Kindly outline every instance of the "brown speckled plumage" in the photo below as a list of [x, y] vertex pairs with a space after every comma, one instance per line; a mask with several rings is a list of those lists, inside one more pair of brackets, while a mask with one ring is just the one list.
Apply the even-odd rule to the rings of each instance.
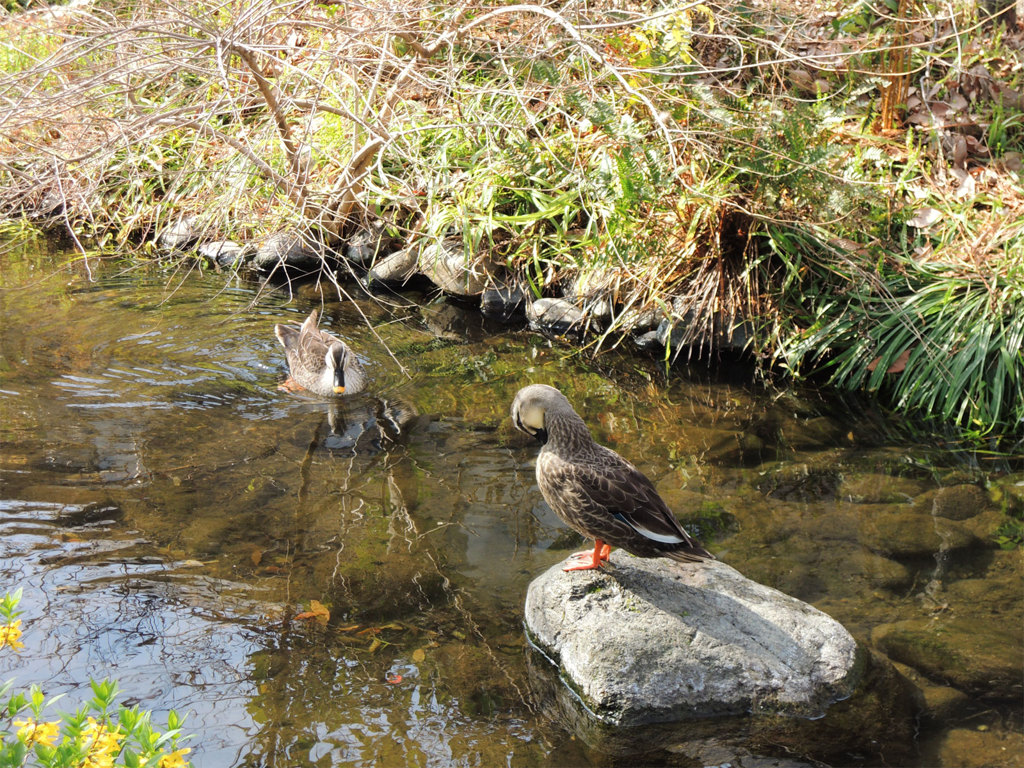
[[514, 426], [543, 442], [536, 464], [536, 477], [543, 497], [562, 521], [586, 537], [618, 547], [640, 557], [664, 557], [694, 562], [715, 558], [683, 529], [647, 477], [615, 452], [594, 442], [586, 425], [558, 389], [544, 385], [531, 385], [519, 390], [512, 406], [511, 413]]
[[339, 394], [352, 394], [362, 391], [366, 384], [366, 375], [357, 357], [343, 341], [317, 327], [318, 312], [314, 309], [300, 327], [275, 325], [275, 334], [285, 349], [292, 381], [318, 397], [329, 397]]

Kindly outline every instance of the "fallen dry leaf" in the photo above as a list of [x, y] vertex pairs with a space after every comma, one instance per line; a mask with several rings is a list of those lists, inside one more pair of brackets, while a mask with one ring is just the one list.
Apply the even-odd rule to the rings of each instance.
[[915, 228], [926, 228], [938, 222], [942, 217], [942, 213], [938, 210], [932, 207], [925, 206], [916, 210], [914, 216], [906, 222], [907, 226]]
[[323, 604], [316, 600], [311, 600], [309, 610], [298, 614], [295, 617], [296, 620], [311, 620], [325, 627], [328, 622], [330, 617], [329, 611]]
[[[908, 348], [902, 352], [894, 362], [887, 368], [886, 373], [889, 374], [903, 372], [912, 350]], [[869, 371], [874, 371], [882, 358], [878, 357], [870, 363], [867, 367]]]

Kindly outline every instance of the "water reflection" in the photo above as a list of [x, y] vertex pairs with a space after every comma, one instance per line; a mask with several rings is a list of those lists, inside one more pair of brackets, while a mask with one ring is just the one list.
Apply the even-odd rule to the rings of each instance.
[[[833, 414], [829, 405], [787, 394], [771, 397], [725, 379], [659, 383], [657, 366], [611, 355], [596, 370], [535, 334], [498, 333], [473, 310], [421, 297], [423, 310], [327, 301], [322, 321], [350, 341], [375, 383], [369, 392], [327, 404], [277, 391], [287, 371], [272, 325], [308, 315], [310, 302], [200, 275], [170, 285], [161, 272], [107, 270], [92, 284], [65, 275], [46, 280], [54, 262], [27, 254], [0, 276], [0, 440], [0, 571], [6, 584], [24, 586], [25, 651], [17, 658], [0, 656], [0, 679], [42, 683], [49, 693], [67, 692], [66, 708], [89, 696], [89, 676], [116, 676], [127, 699], [147, 708], [187, 711], [198, 765], [578, 765], [646, 762], [683, 765], [713, 762], [754, 765], [788, 750], [754, 749], [749, 732], [738, 726], [689, 742], [666, 742], [653, 754], [638, 734], [618, 734], [617, 758], [591, 745], [563, 705], [564, 688], [530, 678], [521, 622], [526, 585], [578, 544], [540, 500], [532, 476], [535, 449], [506, 423], [510, 399], [525, 382], [553, 383], [569, 393], [600, 439], [642, 467], [683, 520], [747, 575], [819, 605], [869, 643], [873, 639], [939, 683], [944, 679], [907, 639], [929, 622], [954, 628], [971, 619], [1000, 639], [1020, 622], [1019, 565], [988, 543], [1000, 513], [985, 502], [975, 517], [944, 522], [931, 494], [971, 479], [945, 480], [928, 446], [879, 447], [874, 426]], [[932, 726], [910, 761], [940, 765], [949, 731], [965, 722], [1008, 734], [1020, 720], [1011, 679], [996, 698], [978, 699], [976, 675], [967, 664], [956, 688], [963, 710]], [[1019, 638], [1002, 651], [979, 641], [986, 679], [1002, 680], [1021, 655]], [[315, 601], [330, 611], [327, 624], [295, 618]], [[878, 752], [845, 759], [873, 765]]]

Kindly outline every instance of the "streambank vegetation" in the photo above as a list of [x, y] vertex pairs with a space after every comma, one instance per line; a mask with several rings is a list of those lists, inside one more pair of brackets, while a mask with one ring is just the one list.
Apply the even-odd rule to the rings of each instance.
[[[563, 297], [583, 312], [596, 348], [653, 331], [666, 360], [738, 344], [768, 367], [878, 394], [895, 409], [1013, 447], [1024, 430], [1024, 57], [1013, 5], [882, 0], [861, 3], [629, 2], [439, 5], [421, 2], [76, 0], [66, 6], [8, 0], [0, 25], [0, 216], [69, 233], [79, 248], [157, 256], [156, 236], [185, 218], [209, 240], [254, 241], [291, 230], [318, 246], [325, 275], [338, 282], [357, 272], [344, 247], [357, 233], [374, 232], [375, 260], [400, 247], [418, 251], [455, 239], [468, 265], [486, 264], [488, 279], [522, 287], [528, 297]], [[195, 265], [194, 255], [181, 250], [169, 258]]]

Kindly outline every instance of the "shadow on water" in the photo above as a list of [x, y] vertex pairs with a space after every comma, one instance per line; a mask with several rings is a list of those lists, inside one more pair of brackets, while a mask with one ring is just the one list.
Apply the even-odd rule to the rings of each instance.
[[[159, 271], [96, 266], [93, 283], [44, 254], [8, 254], [0, 281], [0, 440], [0, 570], [5, 584], [24, 587], [25, 650], [18, 657], [0, 656], [0, 677], [66, 694], [66, 709], [88, 697], [89, 677], [115, 676], [128, 703], [186, 712], [196, 765], [670, 765], [797, 766], [827, 759], [835, 764], [976, 765], [1000, 755], [1020, 724], [1020, 561], [990, 544], [1002, 513], [976, 483], [927, 445], [879, 443], [877, 423], [854, 418], [815, 395], [760, 391], [736, 378], [662, 378], [656, 365], [612, 353], [592, 365], [538, 335], [488, 326], [473, 309], [422, 296], [402, 307], [326, 302], [323, 321], [352, 344], [375, 384], [369, 392], [328, 404], [281, 392], [285, 361], [272, 332], [275, 322], [300, 320], [319, 299], [264, 292], [215, 274], [171, 279]], [[535, 449], [510, 428], [506, 413], [517, 388], [529, 382], [553, 383], [569, 395], [601, 441], [625, 454], [651, 476], [682, 520], [748, 576], [818, 605], [849, 627], [864, 647], [902, 662], [924, 715], [914, 735], [894, 729], [860, 754], [841, 739], [842, 703], [818, 721], [719, 720], [648, 732], [608, 731], [582, 713], [549, 664], [528, 652], [521, 623], [528, 582], [579, 544], [541, 501], [532, 477]], [[404, 374], [361, 319], [364, 313], [410, 376]]]

